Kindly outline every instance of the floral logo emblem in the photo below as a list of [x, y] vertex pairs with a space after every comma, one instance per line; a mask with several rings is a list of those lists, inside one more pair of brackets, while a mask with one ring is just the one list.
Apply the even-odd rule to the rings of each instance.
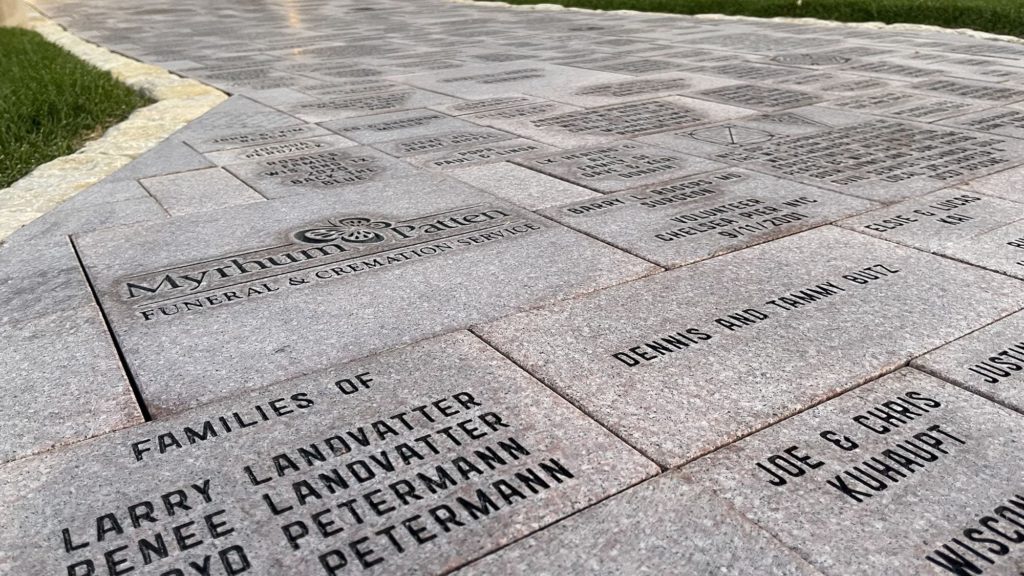
[[335, 220], [329, 220], [326, 226], [302, 230], [294, 233], [293, 237], [297, 240], [304, 243], [319, 244], [334, 242], [339, 240], [350, 243], [361, 244], [376, 243], [384, 241], [385, 237], [380, 231], [391, 227], [392, 223], [381, 221], [373, 221], [367, 218], [359, 217], [352, 217]]

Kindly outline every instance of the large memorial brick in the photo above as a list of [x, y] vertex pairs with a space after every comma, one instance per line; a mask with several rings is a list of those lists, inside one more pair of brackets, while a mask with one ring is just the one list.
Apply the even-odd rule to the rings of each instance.
[[655, 185], [605, 195], [597, 199], [588, 199], [546, 210], [544, 214], [560, 222], [663, 266], [674, 267], [730, 252], [832, 222], [849, 214], [871, 209], [875, 204], [868, 201], [815, 188], [740, 169], [734, 169], [663, 182]]
[[249, 388], [301, 374], [337, 361], [346, 360], [648, 274], [657, 267], [454, 181], [414, 179], [353, 188], [327, 195], [310, 195], [176, 218], [172, 221], [99, 231], [74, 238], [83, 262], [149, 410], [159, 416]]
[[863, 382], [1024, 306], [1024, 296], [1017, 281], [945, 259], [834, 227], [823, 227], [534, 311], [519, 314], [476, 328], [479, 335], [661, 464], [681, 464]]
[[890, 573], [936, 575], [1019, 574], [1024, 561], [1024, 498], [1020, 484], [1020, 465], [1024, 450], [1015, 431], [1024, 423], [1024, 417], [952, 385], [908, 368], [862, 387], [740, 441], [686, 467], [698, 483], [712, 487], [738, 510], [827, 574], [875, 574]]
[[249, 575], [442, 574], [658, 472], [657, 467], [470, 334], [460, 332], [265, 388], [247, 395], [0, 468], [0, 503], [5, 513], [0, 528], [0, 564], [7, 573], [85, 576], [135, 573], [174, 576], [186, 574]]

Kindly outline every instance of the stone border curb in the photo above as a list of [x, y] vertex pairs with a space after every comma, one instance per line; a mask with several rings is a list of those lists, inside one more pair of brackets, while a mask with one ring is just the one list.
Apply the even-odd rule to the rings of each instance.
[[948, 28], [932, 25], [900, 23], [889, 24], [881, 22], [843, 22], [810, 18], [775, 17], [771, 18], [764, 18], [718, 14], [703, 14], [691, 15], [657, 12], [644, 12], [632, 10], [603, 10], [561, 6], [557, 4], [543, 4], [515, 5], [500, 1], [482, 0], [447, 0], [452, 3], [478, 5], [484, 7], [548, 11], [561, 10], [587, 12], [603, 12], [611, 14], [655, 14], [688, 18], [713, 20], [770, 21], [825, 26], [871, 28], [869, 29], [885, 30], [946, 33], [967, 36], [979, 39], [1000, 41], [1024, 45], [1024, 38], [990, 33], [964, 28]]
[[80, 150], [42, 165], [9, 187], [0, 191], [0, 242], [14, 232], [76, 194], [114, 172], [227, 98], [226, 94], [196, 81], [179, 77], [161, 68], [130, 59], [78, 38], [30, 6], [28, 17], [23, 27], [38, 32], [49, 41], [67, 50], [80, 59], [102, 70], [108, 71], [120, 81], [147, 94], [158, 102], [135, 111], [124, 121], [110, 128], [98, 139], [89, 142]]

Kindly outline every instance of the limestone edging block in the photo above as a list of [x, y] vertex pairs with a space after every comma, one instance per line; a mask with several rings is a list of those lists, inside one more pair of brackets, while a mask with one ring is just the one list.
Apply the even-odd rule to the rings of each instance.
[[17, 230], [91, 185], [111, 174], [185, 125], [227, 98], [222, 92], [193, 80], [176, 76], [161, 68], [135, 61], [80, 39], [33, 9], [28, 15], [24, 26], [41, 34], [49, 41], [67, 50], [77, 57], [102, 70], [108, 71], [116, 78], [131, 87], [142, 91], [158, 102], [134, 112], [124, 121], [112, 127], [100, 138], [90, 142], [74, 153], [43, 164], [6, 189], [0, 190], [0, 242]]

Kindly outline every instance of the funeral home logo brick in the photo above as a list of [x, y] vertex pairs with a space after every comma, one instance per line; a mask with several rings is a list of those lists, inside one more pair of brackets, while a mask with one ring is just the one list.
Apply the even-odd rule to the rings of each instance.
[[530, 233], [546, 227], [543, 222], [518, 213], [509, 208], [475, 205], [407, 220], [391, 220], [360, 215], [332, 218], [284, 232], [285, 243], [135, 275], [120, 281], [119, 295], [143, 321], [200, 311], [232, 302], [261, 297], [289, 288], [342, 278], [378, 269]]

